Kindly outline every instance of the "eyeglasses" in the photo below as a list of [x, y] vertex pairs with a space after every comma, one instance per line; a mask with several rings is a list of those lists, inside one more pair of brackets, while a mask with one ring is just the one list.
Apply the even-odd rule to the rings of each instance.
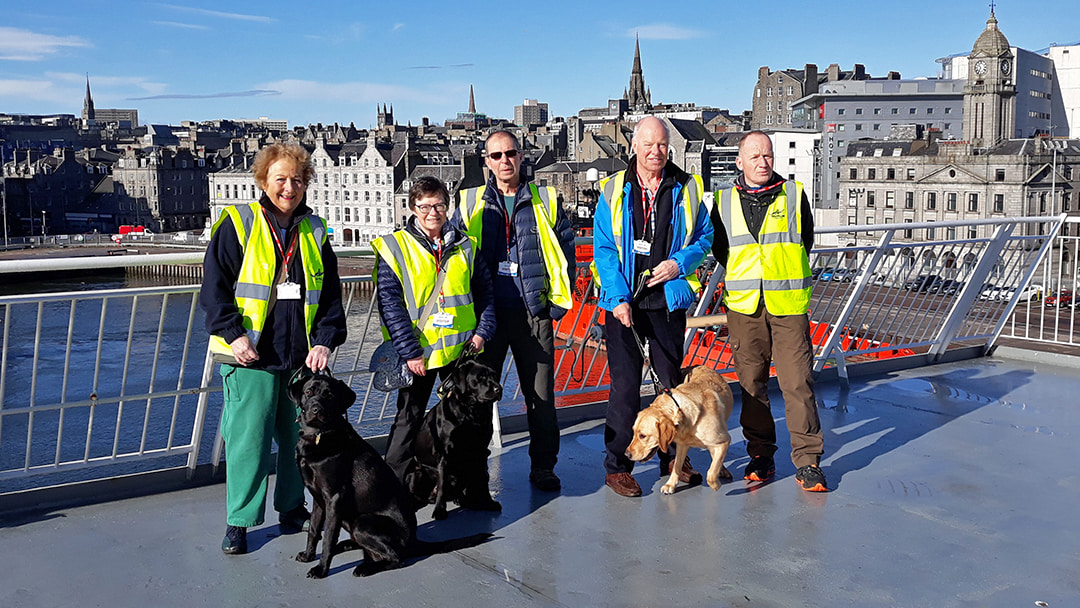
[[440, 203], [432, 205], [428, 204], [418, 205], [415, 206], [415, 210], [423, 214], [428, 214], [433, 210], [440, 213], [446, 212], [448, 208], [448, 204], [444, 203]]
[[505, 154], [507, 158], [515, 158], [519, 153], [519, 151], [515, 149], [510, 149], [512, 150], [490, 152], [487, 157], [495, 161], [501, 160], [502, 156]]

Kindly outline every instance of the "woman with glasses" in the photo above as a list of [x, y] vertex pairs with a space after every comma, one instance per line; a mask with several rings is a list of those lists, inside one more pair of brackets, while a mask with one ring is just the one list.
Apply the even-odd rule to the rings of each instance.
[[[409, 189], [409, 205], [412, 215], [403, 229], [373, 241], [372, 246], [376, 254], [377, 301], [385, 339], [390, 340], [413, 374], [413, 385], [399, 390], [397, 403], [398, 411], [389, 434], [386, 460], [400, 480], [404, 480], [407, 465], [412, 457], [412, 444], [420, 426], [437, 377], [445, 378], [464, 351], [479, 352], [494, 335], [495, 321], [490, 272], [482, 257], [475, 255], [474, 241], [447, 222], [449, 194], [443, 182], [431, 176], [422, 176]], [[417, 323], [426, 307], [431, 310], [421, 324]], [[439, 273], [445, 275], [439, 283]]]

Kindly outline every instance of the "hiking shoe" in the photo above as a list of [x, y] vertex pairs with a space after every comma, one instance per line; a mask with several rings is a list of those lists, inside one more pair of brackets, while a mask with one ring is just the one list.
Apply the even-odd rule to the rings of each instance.
[[[678, 481], [691, 486], [695, 486], [699, 485], [703, 482], [703, 478], [700, 472], [696, 471], [693, 467], [688, 458], [686, 458], [678, 474]], [[674, 459], [670, 461], [660, 463], [660, 472], [661, 476], [666, 476], [670, 475], [671, 469]]]
[[224, 554], [231, 555], [247, 554], [246, 528], [242, 527], [228, 525], [221, 547]]
[[795, 476], [796, 482], [801, 486], [803, 490], [813, 492], [827, 492], [828, 490], [825, 475], [819, 467], [814, 465], [807, 465], [798, 469]]
[[744, 472], [744, 479], [751, 481], [764, 482], [769, 480], [775, 474], [775, 466], [772, 456], [755, 456], [746, 466]]
[[279, 514], [279, 525], [283, 532], [294, 533], [305, 531], [310, 527], [310, 514], [303, 504], [291, 510]]
[[555, 492], [561, 490], [561, 482], [557, 475], [550, 469], [534, 469], [530, 472], [529, 479], [532, 484], [542, 491], [549, 492]]

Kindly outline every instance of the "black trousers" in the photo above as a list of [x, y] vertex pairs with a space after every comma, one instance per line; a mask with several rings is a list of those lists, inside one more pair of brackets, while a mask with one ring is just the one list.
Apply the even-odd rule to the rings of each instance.
[[512, 351], [522, 394], [525, 402], [530, 439], [529, 452], [532, 469], [555, 469], [560, 443], [560, 436], [555, 407], [554, 386], [554, 333], [552, 320], [535, 318], [524, 309], [496, 308], [497, 334], [485, 344], [484, 350], [479, 356], [480, 361], [494, 368], [501, 374], [508, 350]]
[[408, 464], [413, 458], [412, 445], [423, 421], [428, 403], [437, 378], [445, 379], [450, 373], [452, 366], [448, 365], [435, 370], [428, 370], [424, 376], [414, 376], [412, 385], [398, 391], [397, 414], [388, 436], [385, 460], [399, 479], [403, 481]]
[[[634, 462], [624, 454], [633, 437], [633, 424], [641, 407], [640, 389], [643, 376], [644, 361], [631, 328], [623, 326], [610, 311], [605, 314], [605, 335], [611, 383], [606, 418], [605, 438], [606, 452], [604, 466], [607, 474], [632, 472]], [[649, 310], [632, 309], [632, 323], [642, 341], [648, 341], [653, 365], [662, 383], [670, 389], [682, 382], [681, 366], [684, 355], [683, 343], [686, 324], [685, 311]], [[674, 456], [674, 445], [669, 453], [660, 452], [661, 462], [667, 464]]]

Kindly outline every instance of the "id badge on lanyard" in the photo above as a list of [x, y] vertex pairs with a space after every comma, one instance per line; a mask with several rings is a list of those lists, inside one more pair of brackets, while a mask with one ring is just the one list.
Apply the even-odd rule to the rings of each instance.
[[[277, 228], [276, 229], [267, 214], [267, 220], [275, 246], [282, 256], [283, 264], [286, 278], [284, 282], [275, 285], [276, 294], [276, 298], [280, 300], [301, 300], [301, 286], [297, 283], [290, 281], [287, 277], [289, 265], [296, 250], [298, 239], [298, 234], [294, 234], [287, 252], [283, 246]], [[266, 214], [265, 208], [263, 213]]]
[[516, 277], [518, 274], [518, 264], [510, 260], [511, 254], [510, 237], [511, 239], [511, 226], [512, 216], [508, 213], [503, 204], [502, 208], [504, 213], [504, 221], [506, 229], [506, 255], [507, 259], [499, 263], [498, 268], [498, 275], [503, 276]]

